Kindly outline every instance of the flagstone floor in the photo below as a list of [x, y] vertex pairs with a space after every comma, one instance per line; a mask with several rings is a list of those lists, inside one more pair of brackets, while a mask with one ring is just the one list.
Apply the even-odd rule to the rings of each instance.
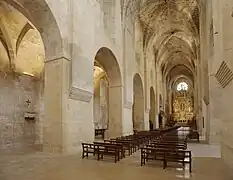
[[193, 173], [189, 174], [188, 167], [184, 170], [174, 164], [173, 167], [169, 167], [164, 170], [161, 162], [154, 162], [142, 167], [140, 165], [140, 151], [131, 156], [126, 158], [115, 164], [111, 160], [97, 161], [92, 158], [82, 160], [80, 155], [71, 155], [67, 156], [63, 155], [55, 155], [36, 152], [27, 153], [22, 155], [18, 154], [2, 155], [0, 159], [0, 180], [83, 180], [145, 180], [177, 180], [181, 179], [202, 180], [232, 180], [229, 169], [222, 161], [219, 157], [220, 155], [219, 148], [200, 144], [192, 144], [188, 146], [193, 152]]

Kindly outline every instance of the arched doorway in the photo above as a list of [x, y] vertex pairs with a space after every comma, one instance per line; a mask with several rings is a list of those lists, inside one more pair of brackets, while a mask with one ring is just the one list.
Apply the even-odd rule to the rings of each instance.
[[155, 110], [155, 95], [153, 87], [151, 87], [150, 90], [150, 108], [149, 117], [150, 125], [150, 129], [154, 129], [156, 127], [156, 123]]
[[123, 98], [122, 94], [123, 90], [121, 77], [120, 68], [116, 58], [112, 51], [105, 47], [101, 47], [98, 51], [95, 57], [94, 68], [94, 94], [93, 107], [93, 111], [95, 130], [99, 130], [103, 129], [105, 132], [105, 137], [116, 137], [122, 135], [122, 118]]
[[145, 129], [144, 118], [144, 101], [143, 84], [141, 78], [139, 74], [136, 74], [133, 79], [133, 109], [132, 113], [133, 121], [133, 130], [136, 131], [144, 130]]
[[[65, 48], [61, 37], [60, 31], [52, 12], [50, 8], [45, 0], [37, 0], [33, 1], [29, 0], [4, 0], [0, 2], [11, 6], [19, 12], [21, 16], [25, 18], [33, 28], [37, 30], [40, 35], [43, 42], [45, 55], [44, 60], [44, 65], [43, 72], [41, 78], [45, 77], [44, 83], [42, 83], [44, 86], [44, 94], [42, 94], [44, 103], [44, 107], [38, 107], [45, 113], [39, 118], [43, 118], [43, 124], [39, 124], [40, 143], [43, 145], [43, 151], [56, 152], [60, 152], [64, 151], [63, 143], [64, 143], [62, 139], [63, 135], [63, 129], [62, 118], [64, 108], [63, 107], [63, 98], [61, 98], [65, 85], [64, 78], [62, 77], [64, 73], [64, 67], [68, 62], [64, 53], [63, 48]], [[30, 34], [31, 28], [29, 25], [19, 23], [22, 29], [20, 33], [16, 35], [17, 39], [14, 43], [16, 43], [14, 47], [18, 48], [19, 46], [18, 52], [16, 49], [10, 50], [11, 53], [20, 54], [20, 47], [18, 42], [23, 42], [28, 33]], [[27, 111], [25, 107], [33, 101], [29, 97], [23, 110]], [[28, 50], [25, 52], [30, 54], [35, 52]], [[32, 41], [37, 42], [33, 35], [31, 39]], [[30, 77], [31, 73], [28, 73], [29, 78]], [[26, 94], [25, 98], [29, 96]], [[20, 125], [19, 128], [23, 129]], [[38, 119], [38, 114], [36, 114], [36, 115]]]

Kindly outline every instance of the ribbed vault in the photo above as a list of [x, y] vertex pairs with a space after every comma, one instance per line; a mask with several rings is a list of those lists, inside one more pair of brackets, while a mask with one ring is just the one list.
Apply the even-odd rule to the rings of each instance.
[[135, 17], [140, 23], [143, 34], [143, 46], [145, 53], [149, 48], [153, 47], [155, 56], [156, 66], [161, 68], [163, 75], [169, 75], [169, 73], [173, 74], [174, 69], [178, 72], [186, 75], [192, 73], [194, 75], [198, 55], [199, 39], [199, 0], [139, 0], [137, 1], [131, 1], [131, 6], [129, 2], [128, 2], [127, 6], [130, 12], [136, 12]]
[[40, 34], [28, 19], [22, 14], [12, 6], [4, 1], [0, 1], [0, 71], [8, 72], [9, 71], [26, 74], [34, 76], [38, 78], [41, 77], [44, 67], [45, 54], [44, 49], [44, 45], [41, 38]]

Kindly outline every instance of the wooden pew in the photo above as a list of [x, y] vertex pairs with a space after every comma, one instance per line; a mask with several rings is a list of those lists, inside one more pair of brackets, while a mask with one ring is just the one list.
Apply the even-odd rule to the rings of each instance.
[[191, 173], [192, 171], [192, 158], [191, 151], [178, 150], [174, 149], [153, 148], [149, 147], [144, 147], [142, 148], [141, 149], [141, 166], [145, 165], [146, 161], [151, 160], [158, 160], [163, 162], [163, 168], [165, 169], [167, 166], [168, 162], [173, 162], [182, 163], [182, 164], [184, 168], [185, 164], [189, 164], [189, 169]]
[[157, 147], [172, 148], [181, 149], [186, 150], [187, 148], [187, 141], [185, 140], [176, 140], [172, 139], [174, 140], [167, 139], [169, 140], [165, 139], [157, 139], [152, 141], [148, 144], [151, 146]]
[[182, 141], [187, 142], [187, 138], [188, 140], [187, 136], [183, 137], [176, 136], [172, 135], [174, 136], [164, 135], [166, 136], [162, 136], [158, 139], [169, 141]]
[[132, 144], [131, 140], [124, 140], [118, 139], [120, 140], [116, 139], [118, 140], [105, 140], [103, 141], [109, 143], [122, 144], [123, 146], [124, 151], [128, 151], [128, 153], [129, 157], [132, 153]]
[[82, 158], [87, 157], [88, 159], [89, 154], [97, 155], [97, 160], [103, 159], [103, 158], [105, 155], [114, 157], [114, 161], [115, 163], [120, 160], [120, 154], [123, 155], [122, 149], [122, 145], [116, 144], [104, 143], [96, 142], [92, 143], [94, 144], [88, 143], [82, 143], [82, 150], [83, 148]]
[[132, 153], [135, 152], [136, 152], [136, 148], [138, 143], [138, 139], [133, 136], [134, 137], [130, 136], [121, 136], [123, 137], [112, 138], [109, 140], [118, 141], [123, 141], [121, 140], [125, 141], [123, 140], [130, 141], [131, 145], [131, 149], [132, 147], [131, 151]]
[[[125, 157], [125, 151], [128, 151], [129, 155], [130, 155], [142, 146], [146, 145], [150, 142], [157, 141], [162, 142], [166, 141], [166, 143], [171, 143], [170, 141], [180, 141], [177, 135], [177, 129], [180, 127], [176, 126], [178, 127], [167, 128], [162, 130], [160, 129], [153, 130], [147, 131], [140, 131], [132, 135], [117, 137], [109, 140], [105, 140], [105, 142], [94, 142], [93, 144], [83, 143], [82, 142], [83, 150], [83, 158], [88, 156], [89, 154], [98, 155], [98, 160], [104, 156], [105, 155], [110, 155], [116, 157], [114, 158], [118, 158], [118, 155], [113, 155], [119, 151], [119, 159], [121, 156], [121, 158]], [[104, 136], [105, 129], [99, 129], [95, 130], [95, 135], [100, 135]], [[165, 146], [165, 144], [161, 144], [160, 146]], [[119, 146], [120, 144], [121, 148]], [[171, 146], [170, 144], [169, 147]]]
[[183, 144], [179, 144], [167, 143], [150, 143], [152, 144], [148, 144], [146, 147], [160, 148], [171, 149], [185, 150], [187, 149], [187, 145]]
[[85, 156], [86, 157], [88, 158], [89, 154], [93, 154], [95, 157], [97, 146], [91, 143], [82, 143], [82, 150], [83, 148], [82, 153], [82, 160]]
[[[125, 157], [125, 152], [122, 144], [117, 143], [101, 142], [94, 142], [94, 145], [98, 145], [99, 146], [97, 151], [98, 159], [99, 161], [99, 155], [101, 155], [101, 159], [103, 159], [103, 156], [106, 155], [112, 156], [114, 155], [116, 159], [116, 155], [118, 159], [119, 162], [119, 158], [122, 159]], [[117, 156], [116, 154], [117, 152]], [[119, 152], [119, 156], [118, 154]]]
[[185, 166], [185, 164], [189, 164], [189, 170], [191, 174], [192, 170], [192, 155], [191, 151], [183, 150], [176, 150], [174, 149], [166, 153], [165, 154], [165, 169], [167, 166], [168, 162], [173, 162], [182, 163], [183, 165], [184, 168]]
[[162, 143], [173, 144], [177, 144], [186, 145], [187, 147], [187, 141], [183, 140], [173, 140], [167, 139], [169, 140], [165, 139], [156, 139], [158, 140], [154, 140], [149, 143]]

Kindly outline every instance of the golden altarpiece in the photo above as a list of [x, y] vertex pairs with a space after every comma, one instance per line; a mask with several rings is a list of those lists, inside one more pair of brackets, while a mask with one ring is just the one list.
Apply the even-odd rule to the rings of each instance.
[[172, 114], [173, 120], [177, 122], [178, 123], [186, 124], [192, 120], [194, 116], [193, 99], [193, 95], [191, 91], [189, 91], [189, 87], [187, 83], [185, 82], [180, 82], [176, 87], [176, 88], [173, 92], [172, 110]]

